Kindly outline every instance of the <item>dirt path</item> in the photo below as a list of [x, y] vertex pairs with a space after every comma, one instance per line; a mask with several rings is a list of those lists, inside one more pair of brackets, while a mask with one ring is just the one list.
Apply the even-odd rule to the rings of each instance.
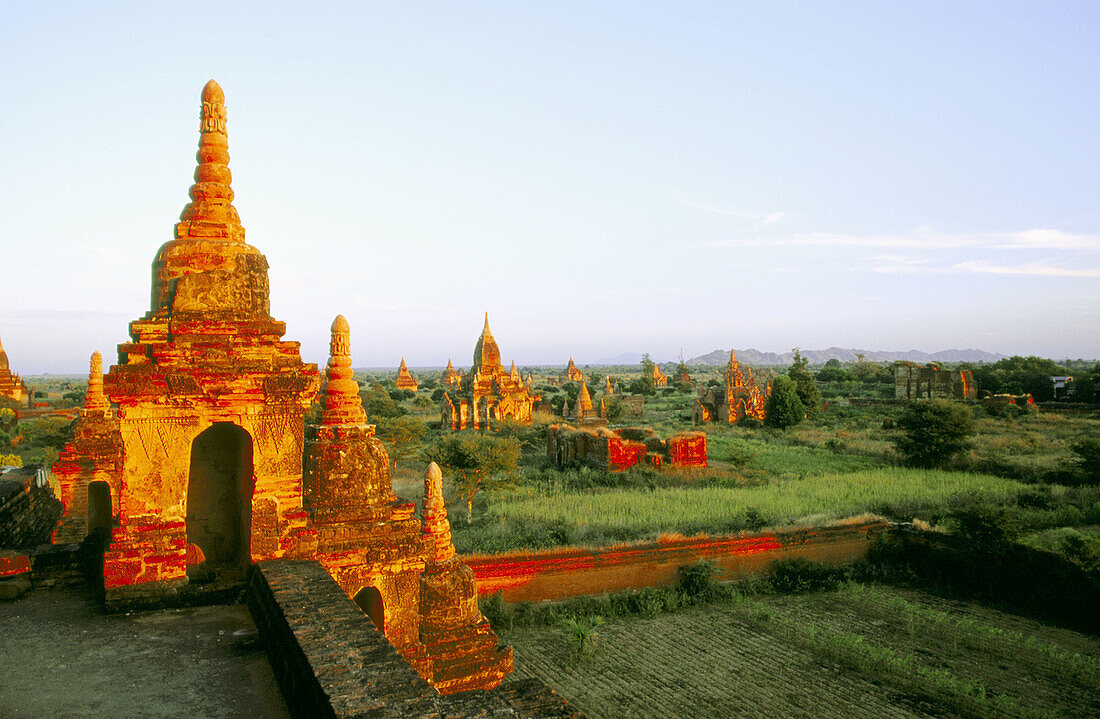
[[83, 592], [75, 589], [37, 590], [12, 603], [0, 603], [0, 719], [19, 717], [112, 717], [174, 719], [257, 717], [290, 719], [245, 606], [216, 606], [104, 615]]

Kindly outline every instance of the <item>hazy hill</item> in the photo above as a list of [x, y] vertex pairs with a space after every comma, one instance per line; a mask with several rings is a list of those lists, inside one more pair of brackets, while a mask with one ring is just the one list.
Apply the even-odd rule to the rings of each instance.
[[[831, 359], [836, 359], [843, 362], [853, 362], [857, 360], [857, 354], [863, 354], [866, 360], [877, 362], [889, 362], [901, 360], [919, 363], [938, 362], [952, 363], [961, 362], [994, 362], [1006, 356], [973, 349], [958, 350], [952, 349], [929, 353], [917, 350], [901, 351], [876, 351], [831, 347], [823, 350], [800, 350], [802, 355], [808, 359], [811, 364], [822, 364]], [[761, 352], [751, 348], [743, 350], [735, 349], [739, 361], [753, 365], [785, 365], [793, 363], [793, 352], [779, 354], [768, 352]], [[716, 349], [713, 352], [686, 360], [687, 365], [725, 365], [729, 358], [729, 350]]]

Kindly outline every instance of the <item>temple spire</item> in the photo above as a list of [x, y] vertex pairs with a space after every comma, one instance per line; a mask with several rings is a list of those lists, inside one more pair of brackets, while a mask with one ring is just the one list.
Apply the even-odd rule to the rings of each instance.
[[234, 195], [231, 185], [231, 173], [228, 167], [229, 160], [226, 124], [227, 117], [224, 93], [215, 80], [210, 80], [203, 89], [201, 99], [199, 148], [196, 156], [198, 164], [194, 174], [194, 182], [189, 191], [191, 201], [182, 212], [176, 230], [177, 238], [189, 237], [238, 241], [244, 242], [244, 231], [232, 202]]
[[430, 563], [442, 564], [456, 555], [442, 491], [442, 474], [439, 466], [433, 461], [428, 467], [425, 475], [424, 506], [422, 525], [422, 535], [430, 546]]
[[83, 409], [89, 412], [102, 412], [108, 410], [110, 406], [104, 393], [102, 365], [102, 358], [100, 352], [96, 351], [91, 354], [88, 386]]
[[576, 406], [576, 418], [579, 423], [583, 423], [587, 415], [593, 408], [591, 397], [585, 381], [582, 378]]
[[359, 387], [353, 376], [350, 353], [350, 327], [344, 315], [337, 315], [331, 326], [330, 355], [326, 370], [327, 381], [323, 389], [323, 398], [322, 425], [334, 425], [365, 424], [366, 417], [359, 394]]

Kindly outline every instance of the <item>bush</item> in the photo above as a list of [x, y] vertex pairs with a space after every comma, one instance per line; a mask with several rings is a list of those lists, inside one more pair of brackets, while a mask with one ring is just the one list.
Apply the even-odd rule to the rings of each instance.
[[1074, 443], [1071, 447], [1074, 463], [1081, 482], [1087, 484], [1100, 484], [1100, 438], [1086, 438]]
[[967, 541], [976, 551], [997, 551], [1012, 543], [1020, 533], [1020, 527], [1015, 517], [1008, 512], [1004, 507], [984, 504], [967, 504], [951, 512], [949, 518], [955, 533]]
[[902, 434], [891, 439], [898, 450], [903, 456], [907, 465], [924, 468], [940, 468], [956, 455], [970, 447], [969, 437], [974, 431], [974, 421], [968, 407], [943, 400], [917, 401], [910, 405], [896, 422]]
[[801, 558], [780, 559], [775, 562], [771, 581], [774, 589], [782, 593], [792, 593], [833, 590], [838, 586], [844, 574], [842, 569], [832, 567], [800, 557]]
[[790, 378], [783, 376], [778, 376], [773, 383], [772, 392], [768, 399], [765, 409], [765, 422], [767, 426], [783, 429], [799, 423], [805, 418], [806, 411], [798, 395], [796, 386]]
[[707, 596], [713, 591], [715, 583], [714, 577], [718, 570], [714, 563], [704, 560], [692, 565], [683, 565], [678, 568], [678, 586], [685, 595], [696, 598]]

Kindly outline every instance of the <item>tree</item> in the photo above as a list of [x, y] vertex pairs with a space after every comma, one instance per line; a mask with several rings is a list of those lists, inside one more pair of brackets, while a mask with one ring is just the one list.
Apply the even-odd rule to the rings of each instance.
[[930, 468], [939, 467], [970, 446], [969, 436], [974, 433], [974, 422], [969, 408], [946, 400], [918, 401], [910, 405], [896, 422], [901, 434], [891, 439], [909, 466]]
[[641, 377], [630, 384], [629, 391], [634, 394], [648, 395], [652, 395], [656, 393], [656, 388], [653, 375], [654, 375], [655, 364], [651, 359], [649, 354], [645, 353], [641, 361]]
[[376, 384], [369, 390], [360, 394], [368, 417], [372, 421], [377, 422], [386, 417], [395, 417], [405, 414], [406, 410], [395, 403], [390, 394], [382, 385]]
[[765, 409], [765, 425], [783, 429], [799, 423], [805, 418], [805, 409], [800, 400], [794, 382], [787, 376], [780, 375], [775, 378], [772, 388], [772, 392], [767, 401]]
[[808, 360], [800, 354], [800, 350], [796, 346], [793, 350], [794, 356], [794, 362], [788, 374], [790, 378], [794, 383], [800, 400], [807, 416], [814, 416], [820, 411], [822, 404], [822, 397], [811, 372], [807, 369]]
[[1071, 447], [1073, 455], [1073, 461], [1080, 473], [1083, 482], [1087, 484], [1100, 484], [1100, 438], [1084, 438], [1074, 443]]
[[467, 504], [467, 524], [472, 523], [472, 504], [479, 491], [498, 492], [514, 489], [516, 485], [515, 474], [520, 456], [520, 442], [512, 438], [500, 438], [478, 432], [457, 432], [445, 437], [426, 452], [426, 458], [437, 463], [445, 473], [450, 475], [456, 492]]
[[388, 445], [393, 470], [397, 470], [397, 462], [413, 455], [420, 446], [426, 432], [426, 427], [422, 421], [413, 416], [405, 415], [396, 417], [386, 417], [379, 420], [376, 425], [376, 435]]

